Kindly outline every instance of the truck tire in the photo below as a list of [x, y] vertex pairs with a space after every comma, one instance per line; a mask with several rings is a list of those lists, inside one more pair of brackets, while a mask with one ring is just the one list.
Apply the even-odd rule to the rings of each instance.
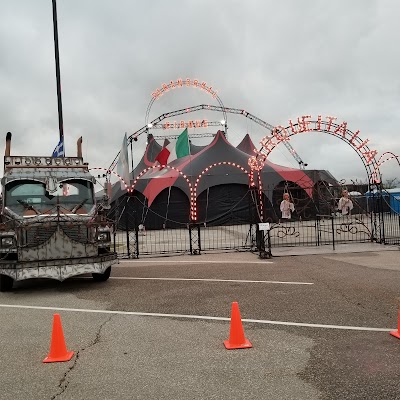
[[111, 266], [107, 268], [104, 273], [100, 274], [101, 273], [92, 273], [92, 278], [93, 276], [94, 281], [99, 282], [107, 281], [109, 279], [111, 271]]
[[12, 290], [14, 280], [10, 277], [6, 275], [0, 275], [0, 292], [4, 292]]

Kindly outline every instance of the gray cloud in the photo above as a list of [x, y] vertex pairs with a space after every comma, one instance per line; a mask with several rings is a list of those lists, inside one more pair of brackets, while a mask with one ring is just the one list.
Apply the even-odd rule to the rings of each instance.
[[[400, 139], [396, 132], [400, 117], [396, 109], [400, 99], [400, 84], [398, 76], [400, 60], [396, 47], [400, 34], [396, 19], [400, 6], [396, 1], [276, 1], [154, 1], [58, 0], [58, 13], [64, 124], [67, 154], [75, 154], [75, 140], [82, 134], [84, 138], [84, 155], [93, 166], [108, 167], [120, 148], [124, 132], [132, 133], [144, 125], [146, 109], [153, 91], [164, 82], [188, 77], [206, 81], [216, 89], [225, 106], [245, 109], [272, 124], [284, 124], [300, 115], [335, 115], [353, 131], [360, 130], [362, 139], [370, 138], [370, 148], [400, 154]], [[3, 133], [13, 131], [13, 154], [50, 154], [58, 140], [58, 127], [51, 4], [51, 0], [2, 0], [2, 12], [0, 16], [0, 128]], [[292, 139], [292, 144], [311, 168], [327, 169], [338, 178], [366, 179], [363, 165], [354, 151], [341, 141], [322, 134], [307, 134]], [[205, 103], [217, 104], [209, 95], [191, 89], [168, 93], [155, 103], [151, 111], [151, 119], [167, 111]], [[228, 116], [230, 141], [236, 146], [247, 131], [258, 142], [265, 133], [262, 128], [240, 117]], [[297, 166], [285, 148], [279, 146], [270, 159], [288, 166]], [[399, 168], [394, 161], [381, 168], [385, 179], [399, 176]], [[146, 139], [143, 135], [136, 144], [135, 158], [136, 162], [144, 148]], [[222, 117], [214, 113], [189, 116], [218, 120]]]

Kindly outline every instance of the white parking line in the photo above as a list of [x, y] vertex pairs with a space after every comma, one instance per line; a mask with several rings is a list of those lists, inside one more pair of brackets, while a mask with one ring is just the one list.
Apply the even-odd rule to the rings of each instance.
[[[128, 260], [124, 259], [119, 261], [120, 264], [129, 263], [140, 264], [144, 263], [155, 264], [174, 264], [178, 263], [195, 264], [272, 264], [272, 261], [250, 261], [228, 260], [224, 261], [220, 260], [158, 260], [152, 260], [132, 259]], [[113, 267], [118, 267], [118, 265], [114, 265]]]
[[278, 284], [301, 285], [312, 285], [315, 283], [303, 282], [277, 281], [252, 280], [242, 280], [220, 279], [212, 279], [190, 278], [174, 278], [152, 277], [111, 277], [108, 279], [125, 280], [151, 280], [174, 281], [193, 281], [216, 282], [223, 282], [246, 283], [255, 283]]
[[[53, 307], [34, 306], [20, 305], [0, 304], [0, 307], [4, 308], [25, 309], [44, 310], [72, 312], [93, 313], [103, 314], [122, 315], [145, 316], [152, 317], [197, 319], [198, 320], [230, 321], [230, 318], [222, 317], [204, 316], [196, 315], [174, 314], [152, 313], [139, 312], [119, 311], [106, 310], [84, 309]], [[261, 324], [293, 326], [314, 328], [331, 329], [378, 332], [389, 332], [395, 329], [350, 326], [304, 323], [280, 321], [268, 320], [242, 319], [242, 322]]]

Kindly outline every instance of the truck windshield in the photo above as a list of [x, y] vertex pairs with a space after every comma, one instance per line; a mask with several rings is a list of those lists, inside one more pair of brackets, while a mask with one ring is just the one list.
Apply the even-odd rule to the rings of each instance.
[[60, 205], [60, 212], [65, 213], [71, 213], [84, 214], [88, 213], [94, 204], [93, 190], [93, 186], [92, 182], [85, 180], [75, 179], [73, 180], [67, 180], [59, 183], [56, 191], [52, 193], [47, 192], [45, 184], [37, 181], [27, 180], [19, 180], [8, 183], [5, 188], [5, 196], [4, 205], [19, 215], [37, 215], [45, 213], [53, 214], [57, 212], [57, 205]]

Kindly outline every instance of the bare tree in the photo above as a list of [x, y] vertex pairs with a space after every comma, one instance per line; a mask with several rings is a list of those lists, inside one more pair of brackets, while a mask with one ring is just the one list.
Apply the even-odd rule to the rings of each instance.
[[386, 179], [384, 184], [383, 182], [383, 187], [384, 189], [388, 189], [395, 188], [396, 186], [399, 182], [397, 178], [394, 178], [390, 179]]

